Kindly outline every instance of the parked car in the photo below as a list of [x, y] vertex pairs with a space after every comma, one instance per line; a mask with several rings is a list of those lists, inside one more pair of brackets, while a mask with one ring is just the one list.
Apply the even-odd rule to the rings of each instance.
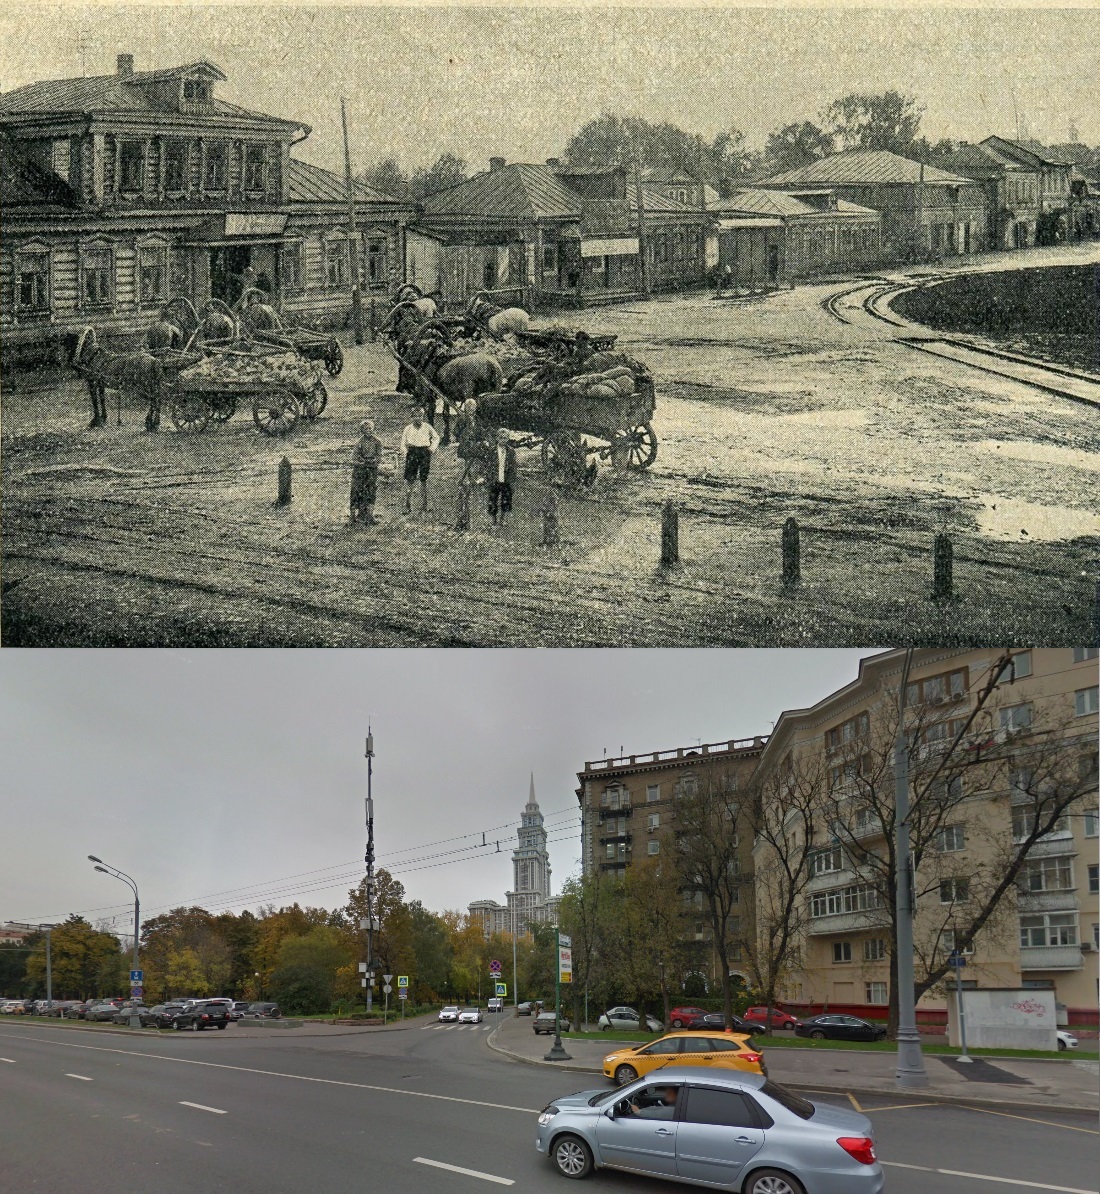
[[473, 1007], [463, 1009], [458, 1016], [458, 1023], [470, 1023], [474, 1024], [481, 1023], [483, 1018], [480, 1008]]
[[710, 1037], [691, 1030], [682, 1030], [661, 1037], [645, 1045], [617, 1050], [603, 1058], [603, 1073], [621, 1086], [670, 1065], [730, 1069], [766, 1075], [767, 1071], [762, 1053], [748, 1036], [728, 1034]]
[[671, 1029], [676, 1030], [692, 1027], [695, 1022], [707, 1014], [706, 1010], [698, 1007], [678, 1007], [672, 1009], [669, 1015], [669, 1024]]
[[[772, 1007], [771, 1011], [771, 1028], [776, 1029], [794, 1029], [800, 1021], [789, 1013]], [[765, 1007], [749, 1007], [742, 1016], [743, 1021], [750, 1024], [767, 1024], [769, 1009]]]
[[46, 1010], [43, 1014], [49, 1017], [62, 1018], [72, 1018], [77, 1008], [83, 1009], [83, 1004], [79, 1001], [64, 1000], [66, 1001], [54, 1001], [52, 1008]]
[[277, 1004], [270, 1002], [255, 1002], [248, 1005], [247, 1017], [251, 1018], [281, 1018], [281, 1012]]
[[86, 1010], [84, 1019], [89, 1022], [103, 1022], [112, 1021], [119, 1010], [116, 1004], [109, 1002], [97, 1002]]
[[11, 1015], [26, 1015], [33, 1014], [34, 1008], [33, 1001], [18, 999], [9, 999], [4, 1002], [0, 1009], [0, 1013]]
[[[554, 1034], [556, 1030], [556, 1022], [557, 1018], [554, 1011], [539, 1013], [533, 1020], [533, 1029], [536, 1034], [544, 1033]], [[563, 1015], [560, 1020], [561, 1031], [566, 1032], [570, 1030], [572, 1023]]]
[[204, 1001], [194, 1003], [181, 1009], [173, 1019], [172, 1026], [175, 1030], [191, 1029], [197, 1031], [210, 1027], [226, 1028], [230, 1022], [225, 1004]]
[[438, 1014], [438, 1021], [441, 1023], [454, 1023], [458, 1021], [459, 1009], [457, 1006], [444, 1006]]
[[154, 1028], [170, 1028], [175, 1017], [184, 1006], [181, 1002], [170, 1002], [156, 1005], [148, 1010], [145, 1018]]
[[886, 1038], [886, 1028], [853, 1016], [837, 1014], [822, 1014], [797, 1024], [794, 1030], [795, 1035], [817, 1039], [830, 1039], [860, 1041], [875, 1041]]
[[[694, 1030], [724, 1031], [726, 1026], [724, 1013], [712, 1012], [704, 1015], [689, 1027]], [[731, 1014], [731, 1032], [750, 1034], [755, 1026], [748, 1024], [738, 1016]]]
[[128, 1025], [131, 1017], [135, 1015], [139, 1017], [142, 1027], [158, 1027], [157, 1021], [158, 1017], [154, 1009], [142, 1005], [122, 1009], [115, 1014], [114, 1021], [121, 1024]]
[[[661, 1072], [658, 1080], [642, 1079], [619, 1090], [582, 1092], [552, 1101], [538, 1116], [536, 1147], [565, 1177], [582, 1178], [601, 1167], [618, 1168], [755, 1194], [798, 1194], [807, 1188], [817, 1194], [881, 1194], [885, 1180], [876, 1156], [871, 1121], [855, 1111], [805, 1099], [761, 1075], [677, 1067]], [[675, 1120], [672, 1132], [651, 1121]]]
[[534, 1014], [536, 1007], [535, 1001], [526, 1001], [518, 1004], [516, 1008], [516, 1014], [527, 1016]]
[[663, 1027], [662, 1023], [648, 1014], [645, 1018], [645, 1029], [642, 1029], [639, 1013], [632, 1008], [622, 1006], [612, 1008], [599, 1016], [598, 1025], [599, 1030], [608, 1030], [639, 1031], [660, 1032]]
[[234, 1001], [232, 1010], [234, 1014], [234, 1019], [241, 1019], [248, 1014], [251, 1003], [248, 1001]]
[[1074, 1049], [1078, 1047], [1078, 1039], [1067, 1031], [1063, 1030], [1057, 1030], [1057, 1046], [1060, 1051], [1068, 1049]]

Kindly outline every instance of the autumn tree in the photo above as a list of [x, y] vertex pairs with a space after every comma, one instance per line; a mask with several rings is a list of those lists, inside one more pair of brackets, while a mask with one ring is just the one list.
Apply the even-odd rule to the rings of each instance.
[[280, 945], [270, 984], [273, 995], [283, 1011], [306, 1015], [329, 1011], [335, 994], [337, 973], [343, 967], [347, 967], [353, 959], [353, 949], [344, 932], [330, 925], [316, 925], [303, 935], [286, 937]]
[[[86, 999], [94, 995], [116, 995], [121, 990], [120, 979], [124, 958], [118, 939], [112, 934], [95, 929], [83, 917], [74, 914], [51, 932], [51, 977], [54, 997], [62, 999]], [[36, 933], [25, 939], [24, 944], [31, 951], [26, 955], [25, 988], [31, 996], [44, 997], [46, 988], [46, 933]]]
[[369, 164], [355, 175], [359, 181], [389, 197], [400, 200], [409, 198], [410, 194], [408, 177], [402, 169], [397, 159], [391, 156]]
[[880, 94], [854, 93], [838, 98], [823, 111], [822, 120], [843, 150], [886, 150], [906, 156], [918, 135], [924, 109], [914, 97], [889, 90]]
[[622, 885], [621, 916], [621, 959], [624, 971], [641, 1005], [654, 995], [660, 998], [663, 1019], [667, 1023], [669, 1012], [669, 984], [674, 981], [678, 989], [685, 905], [677, 884], [678, 876], [674, 860], [667, 857], [676, 839], [667, 834], [659, 841], [664, 854], [639, 858], [628, 868]]

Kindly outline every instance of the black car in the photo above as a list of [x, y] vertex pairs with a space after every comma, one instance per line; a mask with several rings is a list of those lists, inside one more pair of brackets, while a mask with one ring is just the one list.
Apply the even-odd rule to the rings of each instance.
[[87, 1008], [84, 1019], [89, 1022], [98, 1022], [113, 1021], [115, 1016], [119, 1011], [119, 1006], [111, 1002], [98, 1002]]
[[[725, 1029], [725, 1018], [723, 1013], [707, 1013], [686, 1027], [692, 1030], [708, 1030], [712, 1032]], [[754, 1030], [759, 1032], [759, 1026], [748, 1026], [740, 1017], [731, 1014], [731, 1030], [736, 1033], [746, 1033], [751, 1035]]]
[[225, 1029], [230, 1021], [228, 1011], [224, 1003], [215, 1003], [197, 1002], [182, 1008], [172, 1021], [172, 1027], [176, 1030], [190, 1029], [197, 1031], [210, 1027]]
[[794, 1035], [816, 1039], [828, 1039], [862, 1041], [877, 1041], [886, 1038], [886, 1029], [854, 1016], [838, 1014], [823, 1014], [803, 1021], [795, 1026]]
[[269, 1002], [256, 1002], [250, 1004], [245, 1017], [249, 1018], [281, 1018], [281, 1012], [277, 1004]]
[[171, 1028], [175, 1018], [185, 1006], [183, 1002], [177, 1001], [154, 1006], [150, 1011], [149, 1016], [154, 1026], [158, 1028]]

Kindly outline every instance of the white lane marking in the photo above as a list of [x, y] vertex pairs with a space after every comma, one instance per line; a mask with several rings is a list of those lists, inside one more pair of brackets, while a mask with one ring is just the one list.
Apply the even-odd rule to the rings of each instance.
[[443, 1101], [534, 1115], [539, 1114], [540, 1109], [495, 1103], [452, 1096], [338, 1080], [300, 1075], [171, 1056], [140, 1051], [116, 1049], [41, 1038], [20, 1037], [53, 1046], [137, 1057], [176, 1063], [277, 1077], [307, 1082]]
[[211, 1113], [225, 1115], [227, 1111], [187, 1101], [180, 1101], [180, 1105], [182, 1105], [206, 1111]]
[[73, 1073], [67, 1073], [64, 1075], [78, 1080], [89, 1081], [95, 1080], [89, 1077]]
[[1098, 1194], [1095, 1190], [1061, 1186], [962, 1171], [893, 1162], [880, 1161], [880, 1165], [952, 1176], [959, 1176], [971, 1179], [1055, 1192], [1059, 1194]]
[[478, 1178], [498, 1184], [509, 1186], [514, 1184], [513, 1180], [462, 1167], [457, 1166], [421, 1157], [415, 1157], [414, 1162]]
[[13, 1060], [15, 1059], [11, 1059], [4, 1057], [0, 1057], [0, 1062], [3, 1062], [13, 1064], [17, 1063]]

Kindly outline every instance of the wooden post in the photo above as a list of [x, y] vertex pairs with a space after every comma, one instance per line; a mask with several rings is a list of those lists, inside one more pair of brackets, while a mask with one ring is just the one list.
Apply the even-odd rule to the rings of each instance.
[[351, 299], [352, 308], [351, 312], [355, 343], [359, 345], [364, 344], [363, 336], [362, 313], [359, 284], [359, 260], [355, 211], [354, 186], [352, 174], [345, 99], [341, 98], [341, 109], [344, 145], [345, 167], [345, 181], [348, 210], [349, 260], [352, 286]]
[[934, 576], [932, 600], [949, 600], [954, 596], [953, 575], [953, 545], [948, 535], [941, 533], [936, 536], [934, 547]]
[[648, 297], [650, 293], [650, 287], [647, 256], [647, 244], [644, 201], [636, 146], [633, 150], [633, 169], [636, 197], [638, 244], [639, 280], [642, 294]]
[[372, 296], [370, 302], [370, 318], [369, 329], [371, 342], [375, 342], [377, 338], [377, 316], [376, 299]]
[[559, 544], [559, 528], [557, 512], [557, 494], [551, 490], [546, 496], [542, 509], [543, 521], [543, 547], [557, 548]]
[[456, 507], [456, 532], [468, 532], [470, 528], [470, 486], [464, 480], [458, 487]]
[[284, 456], [281, 460], [278, 467], [278, 497], [275, 505], [282, 506], [290, 505], [292, 499], [292, 469], [288, 458]]
[[792, 588], [800, 584], [800, 530], [797, 522], [793, 517], [789, 517], [784, 524], [782, 534], [782, 575], [784, 588]]
[[664, 505], [662, 513], [661, 548], [661, 566], [668, 567], [675, 565], [679, 562], [678, 547], [678, 511], [671, 500], [667, 500]]

